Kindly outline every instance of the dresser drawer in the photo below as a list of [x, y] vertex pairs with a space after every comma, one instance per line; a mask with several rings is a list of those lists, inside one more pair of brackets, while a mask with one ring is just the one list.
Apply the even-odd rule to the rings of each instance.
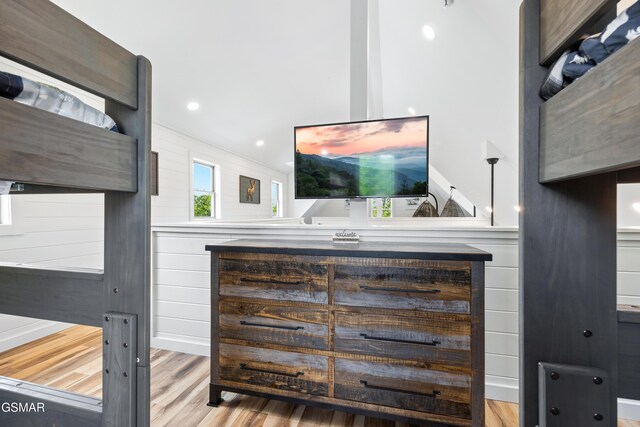
[[244, 297], [277, 300], [299, 301], [324, 304], [328, 303], [328, 266], [315, 261], [313, 257], [296, 257], [255, 255], [255, 259], [251, 259], [245, 255], [244, 259], [221, 258], [219, 262], [219, 294], [225, 296]]
[[469, 319], [459, 316], [436, 313], [428, 317], [407, 317], [345, 312], [335, 312], [335, 352], [366, 354], [376, 356], [423, 361], [448, 365], [471, 366], [471, 350], [470, 346], [471, 324]]
[[223, 380], [244, 384], [250, 384], [280, 390], [285, 390], [314, 395], [327, 396], [328, 390], [328, 361], [327, 357], [234, 345], [221, 343], [219, 347], [219, 378]]
[[335, 363], [335, 397], [341, 399], [450, 416], [467, 419], [471, 419], [471, 378], [469, 374], [433, 370], [400, 365], [385, 364], [336, 358]]
[[374, 263], [369, 261], [361, 264], [338, 264], [335, 268], [335, 304], [407, 310], [433, 311], [470, 314], [471, 276], [469, 263], [453, 262], [424, 262], [419, 266], [406, 267], [400, 266], [393, 260], [378, 260]]
[[219, 305], [219, 319], [220, 337], [238, 339], [256, 342], [269, 343], [325, 350], [329, 350], [329, 317], [328, 310], [286, 306], [275, 306], [260, 304], [230, 302], [222, 301]]

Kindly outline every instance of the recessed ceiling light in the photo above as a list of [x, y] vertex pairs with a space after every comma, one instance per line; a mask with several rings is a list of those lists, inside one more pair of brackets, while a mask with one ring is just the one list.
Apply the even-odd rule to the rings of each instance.
[[640, 202], [636, 202], [638, 203], [633, 203], [632, 207], [638, 212], [640, 213]]
[[424, 25], [423, 28], [423, 33], [425, 37], [429, 40], [434, 40], [436, 37], [436, 33], [433, 27], [429, 25]]
[[257, 147], [258, 145], [259, 147], [264, 145], [265, 144], [264, 140], [258, 140], [256, 143]]
[[191, 102], [187, 104], [187, 109], [190, 111], [195, 111], [199, 109], [200, 107], [199, 103], [195, 102]]
[[410, 115], [414, 115], [414, 116], [416, 115], [416, 111], [413, 107], [409, 107], [408, 110], [408, 111]]
[[519, 205], [515, 205], [514, 208], [516, 212], [521, 212], [521, 207]]
[[486, 211], [490, 213], [492, 212], [492, 208], [489, 206], [488, 205], [485, 209], [488, 210]]

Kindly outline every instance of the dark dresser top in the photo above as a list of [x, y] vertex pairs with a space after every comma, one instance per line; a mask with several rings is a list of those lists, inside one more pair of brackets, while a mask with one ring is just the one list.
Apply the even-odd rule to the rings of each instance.
[[215, 252], [245, 252], [299, 255], [314, 255], [354, 257], [407, 258], [429, 260], [456, 261], [492, 261], [492, 254], [464, 244], [430, 243], [365, 242], [361, 242], [357, 245], [349, 244], [335, 244], [331, 241], [281, 240], [258, 240], [240, 239], [213, 245], [207, 245], [205, 250]]

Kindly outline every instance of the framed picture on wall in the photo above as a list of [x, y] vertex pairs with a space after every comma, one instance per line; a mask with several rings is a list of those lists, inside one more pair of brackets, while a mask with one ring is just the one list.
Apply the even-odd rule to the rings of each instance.
[[239, 188], [239, 193], [240, 203], [260, 204], [260, 180], [240, 175]]
[[412, 198], [406, 198], [405, 201], [405, 210], [410, 211], [415, 211], [420, 204], [422, 200], [418, 197], [414, 197]]

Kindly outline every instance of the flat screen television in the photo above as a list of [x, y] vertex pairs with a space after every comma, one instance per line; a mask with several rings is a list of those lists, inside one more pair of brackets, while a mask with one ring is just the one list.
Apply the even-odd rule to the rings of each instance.
[[428, 176], [429, 116], [414, 116], [412, 117], [295, 127], [294, 134], [295, 156], [295, 199], [333, 199], [388, 197], [419, 197], [428, 195]]

